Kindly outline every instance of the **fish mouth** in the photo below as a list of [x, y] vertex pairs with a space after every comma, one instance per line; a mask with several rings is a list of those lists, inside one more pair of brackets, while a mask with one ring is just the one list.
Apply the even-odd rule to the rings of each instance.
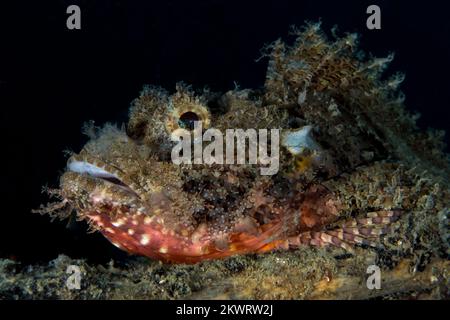
[[82, 175], [86, 175], [95, 179], [98, 179], [114, 185], [123, 190], [127, 191], [132, 194], [139, 198], [138, 194], [126, 183], [116, 174], [110, 172], [103, 168], [99, 166], [86, 161], [80, 160], [70, 160], [67, 165], [67, 171], [76, 173]]

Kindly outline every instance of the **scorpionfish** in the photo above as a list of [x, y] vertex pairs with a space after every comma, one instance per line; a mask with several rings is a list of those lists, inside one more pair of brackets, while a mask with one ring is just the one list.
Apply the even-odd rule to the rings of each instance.
[[[310, 246], [337, 248], [351, 252], [356, 247], [376, 248], [402, 213], [402, 208], [379, 205], [365, 212], [349, 197], [343, 197], [336, 193], [329, 182], [345, 181], [346, 174], [362, 167], [385, 161], [391, 161], [406, 148], [413, 148], [414, 131], [409, 124], [398, 87], [403, 77], [399, 73], [383, 81], [380, 76], [392, 57], [364, 59], [359, 53], [356, 35], [350, 34], [330, 40], [317, 24], [310, 23], [294, 32], [295, 40], [289, 45], [279, 40], [264, 48], [263, 55], [269, 60], [264, 88], [254, 90], [236, 88], [225, 93], [212, 92], [205, 89], [198, 91], [180, 82], [173, 93], [154, 86], [145, 86], [139, 97], [132, 102], [127, 123], [121, 127], [109, 124], [99, 127], [89, 123], [84, 130], [90, 138], [81, 151], [70, 156], [66, 171], [61, 175], [59, 188], [49, 191], [59, 200], [37, 211], [65, 217], [74, 212], [94, 230], [101, 232], [112, 244], [127, 252], [171, 263], [194, 263], [207, 259], [217, 259], [237, 254], [260, 253]], [[173, 139], [174, 131], [193, 132], [192, 122], [202, 122], [203, 130], [214, 128], [224, 132], [228, 129], [280, 129], [279, 171], [272, 175], [262, 175], [258, 165], [245, 163], [234, 164], [174, 163], [171, 156], [175, 143]], [[399, 143], [398, 136], [406, 138]]]

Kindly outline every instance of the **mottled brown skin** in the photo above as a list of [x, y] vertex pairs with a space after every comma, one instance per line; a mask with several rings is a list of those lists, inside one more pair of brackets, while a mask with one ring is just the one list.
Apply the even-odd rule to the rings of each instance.
[[[264, 91], [236, 90], [221, 94], [205, 91], [196, 95], [189, 87], [179, 84], [172, 96], [160, 88], [146, 87], [132, 105], [126, 130], [107, 125], [103, 128], [86, 127], [91, 139], [79, 154], [73, 154], [68, 164], [89, 164], [104, 171], [106, 176], [68, 170], [61, 178], [60, 190], [55, 191], [63, 203], [40, 211], [57, 211], [60, 217], [73, 210], [117, 246], [129, 252], [168, 262], [194, 263], [206, 259], [215, 259], [237, 254], [258, 253], [307, 245], [340, 247], [350, 251], [354, 245], [379, 246], [379, 238], [387, 233], [392, 222], [398, 219], [402, 208], [374, 207], [372, 212], [353, 212], [353, 216], [341, 208], [349, 208], [324, 184], [362, 165], [370, 165], [381, 160], [398, 161], [407, 149], [409, 154], [418, 146], [431, 150], [440, 146], [417, 133], [413, 117], [405, 112], [402, 98], [397, 91], [401, 75], [382, 82], [379, 75], [391, 58], [363, 61], [356, 57], [356, 37], [351, 35], [328, 42], [318, 25], [310, 24], [295, 33], [298, 39], [290, 48], [279, 40], [268, 48], [269, 66]], [[171, 162], [170, 153], [173, 146], [170, 138], [175, 129], [187, 129], [186, 114], [203, 122], [205, 128], [216, 128], [223, 131], [228, 128], [280, 129], [284, 132], [294, 131], [305, 125], [314, 126], [313, 139], [322, 147], [312, 150], [306, 148], [299, 154], [293, 154], [283, 147], [280, 151], [280, 170], [275, 176], [261, 176], [257, 165], [176, 165]], [[449, 165], [445, 160], [425, 156], [420, 160]]]

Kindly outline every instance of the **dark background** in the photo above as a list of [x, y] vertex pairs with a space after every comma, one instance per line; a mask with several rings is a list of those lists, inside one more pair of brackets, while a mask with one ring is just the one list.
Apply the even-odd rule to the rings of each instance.
[[[98, 234], [86, 234], [83, 223], [67, 228], [67, 221], [50, 223], [49, 217], [30, 213], [31, 208], [36, 208], [48, 198], [40, 191], [43, 185], [56, 187], [66, 161], [63, 150], [79, 151], [87, 139], [79, 132], [84, 121], [93, 120], [99, 125], [107, 121], [125, 122], [129, 104], [139, 93], [143, 84], [155, 84], [173, 90], [176, 82], [182, 80], [198, 88], [206, 85], [217, 92], [233, 89], [235, 80], [242, 88], [257, 88], [263, 86], [267, 61], [256, 62], [262, 47], [280, 37], [289, 41], [288, 32], [291, 25], [301, 26], [305, 20], [317, 21], [321, 17], [325, 31], [337, 24], [341, 32], [357, 32], [361, 34], [361, 48], [379, 57], [395, 51], [396, 57], [388, 72], [401, 71], [407, 73], [403, 88], [408, 108], [421, 113], [420, 126], [448, 129], [450, 92], [450, 27], [447, 1], [341, 1], [307, 0], [285, 1], [227, 1], [221, 0], [199, 1], [63, 1], [0, 3], [0, 89], [1, 163], [0, 256], [28, 262], [45, 261], [63, 253], [75, 258], [86, 257], [93, 261], [103, 262], [126, 256]], [[382, 12], [382, 30], [369, 31], [366, 27], [366, 7], [371, 4], [380, 5]], [[71, 4], [80, 5], [82, 14], [82, 30], [66, 30], [66, 8]]]

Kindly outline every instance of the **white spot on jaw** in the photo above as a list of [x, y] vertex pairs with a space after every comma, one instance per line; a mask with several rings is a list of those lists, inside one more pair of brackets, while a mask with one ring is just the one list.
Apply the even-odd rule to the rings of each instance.
[[149, 225], [152, 221], [153, 219], [152, 218], [147, 216], [147, 217], [144, 218], [144, 224]]
[[149, 236], [144, 234], [145, 235], [142, 235], [140, 242], [141, 245], [146, 245], [150, 242], [150, 238]]
[[159, 252], [163, 254], [166, 254], [168, 252], [168, 248], [163, 246], [161, 248], [160, 246]]
[[112, 223], [113, 226], [118, 227], [122, 226], [124, 223], [125, 222], [121, 219], [119, 219], [113, 222]]
[[133, 229], [128, 229], [128, 231], [127, 231], [129, 235], [133, 235], [135, 232], [135, 230]]

